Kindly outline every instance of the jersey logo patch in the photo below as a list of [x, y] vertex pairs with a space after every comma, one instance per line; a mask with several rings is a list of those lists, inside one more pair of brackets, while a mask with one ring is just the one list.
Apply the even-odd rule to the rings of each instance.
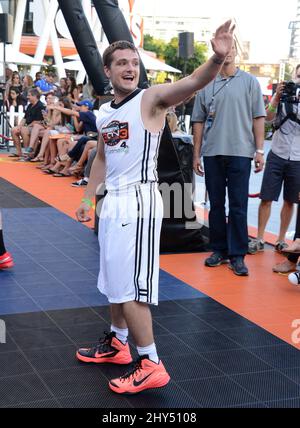
[[121, 141], [128, 140], [129, 138], [129, 126], [128, 122], [124, 122], [124, 123], [117, 121], [113, 121], [107, 126], [103, 128], [101, 132], [103, 137], [104, 143], [111, 147], [115, 146], [121, 142]]

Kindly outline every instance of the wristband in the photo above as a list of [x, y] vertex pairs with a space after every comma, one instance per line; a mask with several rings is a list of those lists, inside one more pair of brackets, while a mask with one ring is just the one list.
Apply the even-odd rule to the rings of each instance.
[[212, 59], [214, 63], [218, 65], [222, 65], [224, 63], [225, 59], [226, 58], [220, 59], [216, 54], [214, 55], [213, 55]]
[[277, 107], [273, 107], [271, 104], [271, 102], [268, 106], [268, 111], [272, 113], [276, 113], [277, 111]]
[[83, 198], [81, 201], [81, 202], [86, 204], [87, 205], [91, 208], [95, 208], [95, 206], [92, 200], [88, 198]]
[[264, 150], [258, 149], [257, 148], [256, 153], [263, 155], [265, 154]]

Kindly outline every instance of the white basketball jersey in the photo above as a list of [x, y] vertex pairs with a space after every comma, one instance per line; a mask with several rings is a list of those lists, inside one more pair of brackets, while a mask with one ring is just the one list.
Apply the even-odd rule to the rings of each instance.
[[124, 101], [117, 105], [112, 102], [104, 104], [100, 107], [97, 123], [97, 128], [103, 139], [105, 148], [106, 166], [106, 186], [108, 190], [113, 190], [139, 183], [145, 183], [158, 181], [157, 168], [157, 161], [159, 148], [162, 132], [156, 133], [152, 133], [145, 129], [142, 119], [141, 112], [141, 102], [144, 90], [137, 89], [128, 97]]

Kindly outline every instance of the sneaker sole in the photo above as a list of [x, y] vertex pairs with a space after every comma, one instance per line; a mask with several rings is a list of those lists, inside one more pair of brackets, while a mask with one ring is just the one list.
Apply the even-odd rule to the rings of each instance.
[[87, 363], [101, 364], [106, 363], [121, 365], [127, 365], [132, 363], [133, 361], [132, 357], [125, 358], [116, 360], [114, 360], [111, 358], [104, 358], [100, 359], [85, 357], [80, 354], [77, 351], [76, 355], [77, 359], [82, 362]]
[[260, 252], [264, 252], [264, 249], [260, 249], [255, 251], [249, 251], [248, 249], [247, 254], [252, 255], [254, 255]]
[[123, 392], [117, 387], [116, 387], [109, 382], [109, 388], [114, 392], [120, 395], [135, 395], [144, 391], [146, 391], [158, 389], [165, 387], [169, 382], [170, 380], [170, 376], [167, 374], [164, 379], [163, 379], [155, 385], [151, 386], [142, 386], [139, 388], [137, 388], [137, 391], [133, 392], [126, 392], [128, 391]]
[[2, 265], [0, 263], [0, 270], [4, 270], [9, 269], [14, 267], [14, 262], [8, 262], [10, 263], [6, 263]]
[[213, 264], [207, 264], [205, 261], [205, 266], [208, 267], [212, 267], [210, 268], [217, 267], [218, 267], [222, 265], [227, 264], [231, 261], [228, 260], [224, 260], [222, 261], [217, 264], [211, 265]]

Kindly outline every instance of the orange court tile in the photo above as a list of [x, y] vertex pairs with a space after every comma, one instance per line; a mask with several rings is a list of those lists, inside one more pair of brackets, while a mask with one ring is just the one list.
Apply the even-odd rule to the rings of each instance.
[[[55, 178], [42, 172], [35, 167], [39, 164], [27, 162], [19, 162], [10, 158], [6, 155], [0, 155], [0, 176], [27, 192], [40, 199], [71, 217], [76, 219], [75, 213], [80, 204], [84, 193], [84, 189], [71, 187], [70, 184], [77, 180], [73, 177], [61, 178]], [[89, 227], [93, 227], [93, 221], [89, 222], [84, 224]], [[91, 216], [93, 219], [94, 215]]]
[[215, 268], [208, 268], [204, 266], [204, 261], [208, 254], [189, 254], [161, 256], [161, 268], [177, 278], [212, 298], [237, 313], [297, 348], [300, 349], [300, 343], [294, 343], [292, 337], [293, 331], [292, 324], [295, 320], [300, 319], [300, 289], [289, 283], [287, 276], [279, 275], [272, 272], [272, 266], [283, 258], [271, 249], [253, 256], [248, 256], [246, 260], [250, 273], [250, 277], [238, 277], [225, 265]]

